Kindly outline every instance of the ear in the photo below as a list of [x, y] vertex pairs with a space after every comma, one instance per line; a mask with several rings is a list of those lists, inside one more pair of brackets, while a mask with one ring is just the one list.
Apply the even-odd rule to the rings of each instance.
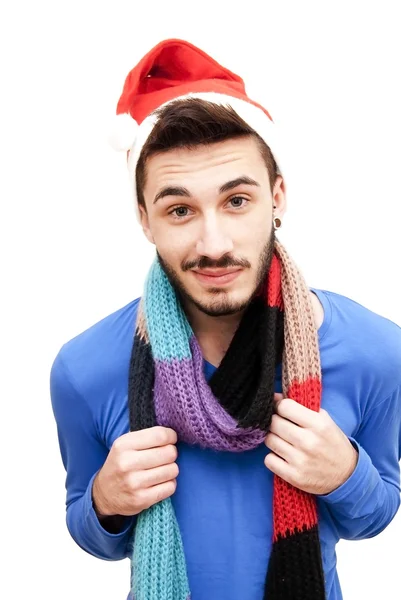
[[275, 215], [282, 218], [285, 213], [287, 208], [286, 193], [286, 188], [284, 180], [282, 176], [278, 175], [275, 182], [273, 190], [273, 204], [276, 208], [274, 211]]
[[146, 209], [142, 206], [139, 206], [140, 214], [140, 220], [142, 228], [146, 237], [150, 243], [155, 244], [155, 242], [150, 228], [149, 219]]

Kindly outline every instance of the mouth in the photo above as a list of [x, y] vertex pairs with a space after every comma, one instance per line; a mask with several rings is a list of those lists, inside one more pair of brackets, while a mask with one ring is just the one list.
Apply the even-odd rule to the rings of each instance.
[[226, 285], [230, 283], [236, 279], [241, 273], [243, 269], [227, 270], [218, 269], [210, 270], [205, 269], [201, 271], [192, 271], [192, 272], [198, 281], [203, 284], [215, 286], [221, 286]]

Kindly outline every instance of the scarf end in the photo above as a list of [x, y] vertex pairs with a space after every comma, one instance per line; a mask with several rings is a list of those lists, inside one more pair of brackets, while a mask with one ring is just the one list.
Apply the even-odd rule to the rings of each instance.
[[293, 533], [287, 531], [287, 536], [280, 536], [273, 544], [265, 586], [264, 600], [303, 600], [325, 600], [326, 596], [318, 526], [314, 525], [309, 529], [305, 527], [302, 531], [297, 530]]

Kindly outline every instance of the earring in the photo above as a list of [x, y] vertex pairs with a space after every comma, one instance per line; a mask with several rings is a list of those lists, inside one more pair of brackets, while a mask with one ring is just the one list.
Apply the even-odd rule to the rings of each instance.
[[274, 229], [276, 230], [280, 228], [282, 224], [282, 222], [280, 218], [278, 217], [274, 217], [273, 221], [274, 225]]

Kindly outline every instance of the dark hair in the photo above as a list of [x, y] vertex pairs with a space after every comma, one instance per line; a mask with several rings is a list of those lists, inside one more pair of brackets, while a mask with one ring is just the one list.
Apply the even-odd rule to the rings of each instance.
[[271, 150], [261, 137], [229, 106], [224, 106], [196, 98], [190, 98], [181, 100], [177, 100], [156, 111], [158, 120], [143, 147], [136, 168], [136, 184], [138, 204], [146, 209], [143, 191], [146, 181], [146, 163], [149, 157], [155, 154], [165, 152], [175, 148], [193, 148], [199, 145], [206, 145], [229, 139], [250, 136], [254, 137], [258, 144], [261, 155], [267, 166], [272, 192], [279, 170]]

